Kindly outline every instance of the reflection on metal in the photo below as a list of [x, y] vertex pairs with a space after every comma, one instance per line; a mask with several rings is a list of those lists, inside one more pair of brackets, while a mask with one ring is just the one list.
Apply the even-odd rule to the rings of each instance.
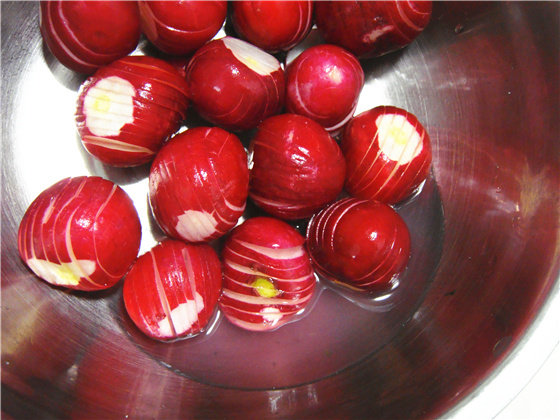
[[[147, 198], [148, 165], [127, 170], [103, 166], [83, 150], [73, 124], [77, 92], [84, 78], [64, 69], [43, 46], [38, 29], [38, 4], [33, 2], [2, 2], [2, 372], [3, 412], [14, 417], [67, 417], [73, 415], [98, 417], [221, 418], [236, 415], [255, 418], [329, 416], [339, 418], [362, 417], [416, 418], [440, 416], [472, 393], [492, 373], [521, 340], [558, 280], [560, 257], [559, 223], [560, 168], [557, 70], [559, 66], [558, 2], [434, 2], [434, 20], [415, 42], [403, 50], [363, 63], [367, 79], [356, 113], [378, 105], [396, 105], [415, 114], [431, 135], [434, 153], [432, 176], [418, 195], [398, 209], [412, 229], [413, 255], [407, 271], [391, 295], [377, 303], [391, 310], [369, 311], [330, 288], [320, 287], [317, 300], [305, 317], [268, 335], [241, 333], [218, 316], [207, 333], [192, 339], [165, 344], [144, 338], [124, 313], [119, 287], [95, 294], [70, 293], [38, 281], [18, 258], [16, 240], [18, 224], [28, 204], [45, 188], [67, 176], [96, 174], [117, 182], [132, 196], [143, 223], [142, 254], [163, 237], [152, 219]], [[319, 41], [313, 31], [305, 45]], [[256, 210], [249, 204], [247, 216]]]

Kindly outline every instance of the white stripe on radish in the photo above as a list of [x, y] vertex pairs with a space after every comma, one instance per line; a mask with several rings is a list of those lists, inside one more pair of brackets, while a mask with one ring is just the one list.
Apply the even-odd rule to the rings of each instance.
[[[188, 300], [184, 303], [182, 303], [170, 311], [170, 320], [166, 317], [158, 322], [159, 332], [162, 336], [169, 337], [179, 335], [189, 330], [194, 323], [198, 320], [198, 314], [204, 306], [203, 298], [196, 292], [194, 300]], [[170, 325], [173, 325], [174, 332], [172, 331]]]
[[260, 305], [287, 305], [291, 306], [294, 305], [298, 305], [307, 302], [311, 298], [312, 294], [309, 294], [299, 299], [292, 299], [270, 298], [257, 296], [253, 296], [240, 293], [224, 288], [222, 292], [224, 296], [244, 303]]
[[379, 131], [378, 142], [380, 148], [387, 157], [394, 161], [398, 161], [401, 165], [410, 161], [416, 157], [420, 153], [422, 149], [421, 145], [422, 139], [413, 125], [409, 123], [405, 116], [392, 114], [384, 114], [377, 117], [376, 122]]
[[178, 220], [175, 229], [181, 237], [190, 242], [199, 242], [205, 240], [215, 233], [218, 223], [212, 214], [206, 212], [194, 210], [188, 210], [178, 217]]
[[26, 262], [30, 269], [38, 276], [53, 284], [63, 286], [75, 286], [80, 282], [80, 278], [83, 272], [89, 276], [96, 270], [96, 262], [89, 260], [77, 260], [72, 262], [59, 264], [52, 262], [35, 258], [29, 258]]
[[249, 249], [264, 255], [272, 259], [283, 260], [288, 260], [295, 259], [304, 255], [305, 255], [304, 247], [300, 246], [288, 248], [273, 248], [269, 247], [261, 246], [244, 241], [236, 239], [236, 242], [245, 247]]
[[280, 62], [276, 58], [257, 47], [245, 41], [231, 37], [224, 37], [222, 40], [224, 46], [230, 50], [236, 58], [252, 70], [261, 75], [266, 76], [271, 74], [281, 68]]
[[147, 148], [129, 143], [107, 138], [103, 137], [86, 135], [82, 138], [84, 145], [91, 145], [105, 148], [106, 149], [116, 150], [125, 152], [146, 154], [147, 155], [155, 155], [156, 152]]
[[83, 109], [86, 117], [86, 126], [95, 136], [114, 136], [119, 135], [122, 127], [134, 121], [133, 112], [134, 108], [133, 101], [135, 94], [135, 88], [130, 82], [122, 78], [115, 76], [111, 76], [102, 79], [89, 89], [85, 96]]

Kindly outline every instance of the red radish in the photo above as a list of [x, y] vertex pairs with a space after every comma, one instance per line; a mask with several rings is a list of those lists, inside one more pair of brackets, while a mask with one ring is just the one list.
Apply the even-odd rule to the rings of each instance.
[[18, 234], [18, 247], [20, 256], [29, 268], [39, 277], [51, 284], [79, 290], [90, 291], [110, 288], [124, 276], [136, 258], [140, 247], [141, 233], [140, 221], [131, 199], [121, 188], [112, 182], [99, 177], [87, 177], [83, 176], [61, 180], [41, 193], [29, 206], [20, 224]]
[[87, 151], [104, 163], [115, 166], [135, 166], [151, 161], [166, 139], [175, 132], [186, 115], [188, 104], [188, 85], [177, 69], [167, 62], [156, 58], [144, 56], [129, 56], [116, 61], [107, 66], [101, 68], [81, 85], [76, 114], [76, 123], [83, 144]]
[[142, 31], [145, 35], [159, 50], [171, 55], [184, 55], [192, 53], [202, 46], [216, 35], [224, 23], [227, 12], [227, 1], [223, 0], [207, 1], [194, 0], [172, 1], [148, 1], [138, 0], [138, 6]]
[[328, 131], [334, 131], [342, 127], [352, 116], [356, 108], [359, 96], [364, 83], [364, 73], [358, 60], [351, 54], [338, 46], [323, 44], [308, 48], [286, 67], [286, 108], [288, 112], [296, 113], [313, 119], [322, 125]]
[[353, 118], [346, 126], [341, 143], [341, 147], [346, 158], [347, 170], [345, 188], [353, 196], [365, 199], [373, 199], [392, 204], [397, 203], [412, 195], [427, 178], [431, 163], [431, 146], [429, 137], [425, 129], [415, 116], [403, 109], [392, 106], [380, 106], [364, 112]]
[[215, 239], [223, 235], [236, 225], [244, 211], [248, 193], [249, 173], [247, 163], [247, 155], [240, 141], [235, 135], [217, 127], [196, 127], [176, 135], [163, 147], [156, 157], [152, 165], [149, 178], [149, 197], [154, 216], [159, 225], [169, 236], [189, 242], [203, 242]]
[[361, 58], [365, 58], [379, 56], [404, 47], [409, 44], [422, 32], [429, 22], [432, 11], [432, 1], [403, 1], [399, 0], [375, 1], [354, 1], [318, 1], [315, 6], [315, 19], [316, 25], [326, 42], [341, 46]]
[[388, 288], [395, 277], [404, 270], [408, 262], [410, 251], [410, 235], [405, 223], [395, 210], [383, 203], [353, 198], [345, 198], [332, 204], [313, 216], [308, 226], [307, 235], [307, 247], [317, 272], [328, 279], [354, 290], [367, 291], [376, 291]]
[[222, 258], [224, 274], [224, 283], [219, 302], [220, 308], [229, 321], [242, 328], [255, 331], [265, 331], [275, 329], [294, 319], [309, 303], [315, 289], [316, 281], [308, 254], [304, 245], [305, 240], [296, 229], [285, 222], [269, 217], [256, 217], [247, 220], [235, 228], [228, 237], [222, 251]]
[[267, 118], [259, 127], [249, 146], [250, 161], [250, 197], [258, 206], [270, 214], [283, 219], [300, 219], [309, 217], [318, 210], [338, 197], [343, 188], [345, 172], [345, 160], [338, 145], [318, 123], [304, 116], [293, 114], [283, 114]]
[[222, 283], [221, 263], [214, 249], [206, 244], [186, 244], [178, 240], [166, 239], [138, 258], [125, 278], [123, 289], [123, 297], [127, 313], [138, 328], [149, 337], [165, 340], [197, 334], [204, 330], [215, 311]]
[[184, 79], [186, 76], [186, 70], [190, 59], [191, 58], [182, 56], [178, 56], [176, 57], [170, 57], [166, 59], [166, 63], [167, 62], [173, 66], [180, 74]]
[[127, 55], [136, 48], [141, 35], [138, 11], [135, 2], [125, 1], [40, 1], [40, 28], [43, 39], [54, 56], [65, 66], [72, 70], [86, 74], [91, 74], [98, 68]]
[[270, 52], [287, 51], [304, 39], [310, 31], [312, 26], [313, 4], [312, 0], [279, 0], [252, 1], [240, 0], [232, 2], [232, 21], [235, 31], [244, 39], [264, 50]]
[[196, 52], [189, 64], [186, 78], [191, 90], [191, 99], [200, 115], [210, 122], [232, 131], [246, 130], [254, 127], [265, 118], [279, 112], [283, 105], [285, 85], [283, 69], [276, 58], [262, 50], [242, 40], [230, 36], [220, 39], [211, 41]]

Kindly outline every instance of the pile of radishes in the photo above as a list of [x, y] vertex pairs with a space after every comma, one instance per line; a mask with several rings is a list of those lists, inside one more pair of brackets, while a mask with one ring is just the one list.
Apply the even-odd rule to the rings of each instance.
[[[111, 288], [124, 276], [123, 294], [126, 310], [138, 328], [150, 337], [163, 340], [192, 336], [204, 331], [218, 307], [228, 320], [243, 329], [269, 331], [295, 319], [311, 300], [318, 281], [333, 282], [367, 294], [387, 290], [409, 262], [410, 236], [406, 224], [392, 206], [410, 197], [426, 179], [432, 161], [429, 136], [415, 116], [395, 106], [378, 107], [353, 116], [365, 78], [360, 62], [407, 46], [424, 28], [430, 19], [432, 4], [428, 1], [233, 1], [141, 1], [135, 2], [45, 1], [41, 3], [41, 34], [50, 51], [69, 69], [90, 75], [79, 91], [76, 114], [77, 129], [86, 151], [107, 165], [130, 167], [151, 162], [148, 194], [153, 217], [168, 238], [140, 257], [141, 224], [132, 201], [118, 185], [97, 176], [66, 178], [41, 193], [29, 207], [19, 226], [18, 245], [21, 258], [36, 275], [56, 286], [88, 291]], [[314, 22], [325, 43], [308, 48], [286, 65], [282, 57], [308, 35]], [[128, 55], [135, 50], [142, 35], [162, 53], [157, 56]], [[208, 125], [185, 129], [182, 125], [188, 113], [198, 113]], [[257, 218], [244, 216], [248, 199], [262, 211]], [[227, 20], [236, 36], [215, 37]], [[307, 223], [306, 238], [290, 222]], [[238, 136], [243, 132], [252, 138], [246, 149]]]

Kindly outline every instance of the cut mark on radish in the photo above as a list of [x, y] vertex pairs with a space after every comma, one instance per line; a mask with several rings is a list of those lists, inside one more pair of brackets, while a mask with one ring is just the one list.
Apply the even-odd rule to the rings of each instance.
[[[189, 330], [194, 323], [198, 320], [198, 314], [204, 307], [204, 303], [200, 294], [196, 293], [194, 300], [188, 300], [184, 303], [182, 303], [170, 311], [170, 315], [171, 321], [166, 317], [158, 322], [159, 331], [162, 336], [167, 336], [180, 335]], [[175, 331], [171, 331], [171, 323], [173, 326]]]
[[246, 241], [236, 240], [239, 244], [245, 247], [261, 254], [272, 259], [283, 260], [290, 260], [295, 259], [304, 255], [305, 253], [303, 246], [299, 246], [287, 248], [281, 248], [262, 246], [247, 242]]
[[292, 203], [288, 204], [282, 201], [276, 201], [262, 196], [257, 194], [253, 190], [249, 194], [253, 200], [263, 205], [273, 207], [284, 211], [305, 209], [309, 207], [309, 205], [303, 204], [294, 204]]
[[417, 32], [422, 32], [423, 27], [419, 26], [414, 22], [407, 16], [407, 11], [413, 11], [420, 15], [424, 14], [413, 9], [413, 4], [410, 2], [406, 4], [408, 10], [403, 10], [404, 6], [399, 2], [395, 2], [398, 13], [401, 18], [402, 22], [411, 29]]
[[[242, 261], [245, 266], [251, 265], [254, 267], [258, 266], [261, 262], [241, 250], [238, 252], [232, 248], [228, 246], [227, 252], [231, 254], [237, 261]], [[298, 270], [305, 266], [308, 261], [304, 258], [299, 258], [296, 263], [292, 265], [287, 267], [281, 266], [275, 266], [273, 269], [275, 273], [283, 272], [287, 271], [289, 272]], [[228, 258], [224, 258], [224, 261], [232, 260]], [[282, 260], [276, 260], [276, 262], [282, 263]], [[302, 257], [306, 256], [302, 253]]]
[[82, 272], [89, 276], [95, 272], [96, 268], [96, 262], [89, 260], [78, 260], [67, 263], [60, 263], [60, 264], [45, 260], [34, 258], [27, 259], [27, 264], [35, 274], [52, 284], [63, 286], [75, 286], [79, 284]]
[[386, 26], [378, 27], [374, 28], [373, 30], [366, 34], [362, 36], [362, 42], [369, 44], [374, 44], [377, 40], [378, 38], [382, 36], [386, 33], [390, 32], [394, 29], [393, 25], [384, 25]]
[[271, 74], [281, 68], [279, 61], [275, 57], [256, 47], [242, 40], [231, 37], [224, 37], [222, 39], [224, 46], [230, 50], [237, 59], [252, 70], [261, 75], [266, 76]]
[[[184, 264], [185, 269], [187, 273], [186, 279], [189, 285], [189, 289], [194, 295], [195, 310], [196, 314], [200, 313], [204, 307], [204, 303], [197, 291], [196, 283], [195, 279], [196, 277], [192, 262], [192, 256], [188, 249], [184, 248], [181, 251], [182, 260]], [[190, 301], [187, 296], [185, 287], [182, 290], [186, 303]], [[191, 327], [196, 321], [198, 324], [198, 315], [195, 320], [191, 323]], [[205, 280], [205, 276], [201, 277]], [[202, 290], [206, 290], [203, 287]]]
[[175, 229], [181, 237], [190, 242], [198, 242], [206, 240], [216, 232], [218, 223], [212, 214], [201, 211], [193, 210], [188, 210], [178, 217], [178, 221], [175, 227]]
[[377, 117], [376, 122], [378, 129], [378, 141], [379, 147], [386, 156], [391, 160], [399, 162], [401, 165], [409, 162], [421, 153], [422, 147], [422, 138], [418, 133], [415, 127], [409, 122], [405, 116], [393, 114], [384, 114]]
[[133, 114], [133, 98], [135, 95], [135, 88], [130, 82], [122, 78], [115, 76], [111, 76], [100, 80], [88, 90], [84, 99], [84, 113], [86, 117], [86, 125], [93, 135], [100, 136], [114, 136], [119, 135], [123, 126], [134, 121]]
[[[49, 32], [55, 42], [64, 52], [69, 58], [77, 63], [82, 66], [87, 67], [94, 70], [97, 66], [95, 63], [83, 61], [72, 51], [60, 37], [58, 33], [54, 28], [55, 26], [53, 22], [52, 9], [49, 4], [46, 8], [46, 14], [45, 18], [47, 22], [48, 27], [53, 28]], [[76, 36], [70, 30], [70, 34], [74, 40], [76, 40]]]
[[243, 213], [244, 211], [246, 206], [246, 202], [242, 202], [244, 203], [240, 206], [237, 206], [235, 205], [229, 201], [224, 197], [224, 203], [228, 209], [229, 208], [232, 212], [239, 213]]
[[254, 323], [256, 322], [243, 321], [233, 316], [228, 316], [226, 315], [228, 318], [233, 324], [245, 329], [252, 331], [266, 331], [271, 329], [271, 325], [269, 324], [264, 324], [261, 322]]
[[225, 287], [222, 292], [225, 297], [236, 301], [241, 302], [248, 304], [263, 305], [286, 305], [293, 306], [302, 304], [306, 302], [311, 298], [311, 294], [305, 295], [298, 299], [285, 299], [272, 297], [270, 298], [258, 296], [252, 296], [233, 291]]
[[120, 141], [103, 137], [85, 135], [82, 140], [85, 145], [88, 145], [100, 147], [107, 149], [125, 152], [128, 153], [136, 153], [150, 155], [154, 155], [156, 151], [153, 151], [147, 148], [140, 146]]
[[283, 313], [277, 308], [269, 307], [265, 307], [267, 308], [263, 308], [260, 312], [262, 315], [264, 320], [270, 323], [269, 327], [272, 326], [276, 325], [282, 318], [283, 317]]

